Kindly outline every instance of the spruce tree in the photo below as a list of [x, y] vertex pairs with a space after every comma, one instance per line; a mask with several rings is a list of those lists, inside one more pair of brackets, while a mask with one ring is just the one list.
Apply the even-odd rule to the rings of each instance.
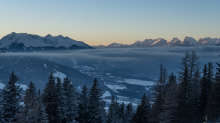
[[80, 123], [89, 123], [88, 117], [89, 117], [88, 105], [89, 101], [88, 96], [88, 87], [87, 89], [86, 85], [84, 85], [81, 91], [79, 104], [78, 107], [78, 116], [77, 121]]
[[215, 82], [213, 84], [212, 89], [212, 93], [210, 97], [209, 98], [206, 111], [207, 111], [207, 118], [209, 122], [219, 122], [220, 120], [220, 60], [219, 63], [216, 63], [217, 65], [215, 78]]
[[[75, 122], [75, 120], [77, 117], [77, 103], [76, 94], [74, 86], [71, 82], [71, 80], [67, 77], [65, 78], [64, 79], [63, 83], [64, 93], [64, 97], [65, 113], [65, 122], [70, 123]], [[86, 97], [84, 98], [88, 98], [87, 93], [88, 92], [84, 92], [86, 93]], [[88, 108], [84, 109], [81, 110], [87, 110], [88, 112]], [[87, 104], [88, 106], [88, 102], [86, 102]], [[87, 119], [88, 114], [86, 117]], [[85, 123], [87, 122], [82, 121]]]
[[104, 122], [104, 118], [103, 120], [104, 117], [102, 113], [104, 113], [102, 108], [104, 108], [103, 106], [103, 102], [101, 96], [102, 96], [102, 92], [99, 86], [97, 79], [96, 80], [95, 78], [94, 83], [92, 87], [89, 92], [89, 107], [88, 107], [90, 115], [89, 113], [89, 122], [92, 123], [100, 123]]
[[165, 92], [167, 73], [166, 69], [164, 68], [162, 64], [160, 66], [160, 72], [158, 82], [154, 87], [154, 94], [153, 92], [154, 98], [154, 102], [153, 100], [154, 104], [152, 105], [152, 109], [150, 115], [150, 120], [152, 123], [156, 123], [159, 122], [159, 115], [163, 110], [162, 106], [164, 103]]
[[16, 85], [16, 83], [18, 80], [18, 78], [12, 70], [12, 73], [10, 74], [9, 81], [5, 87], [4, 86], [2, 94], [3, 98], [2, 102], [3, 106], [3, 110], [2, 108], [3, 114], [2, 114], [3, 116], [2, 121], [5, 122], [11, 122], [15, 121], [16, 123], [18, 112], [19, 114], [20, 106], [19, 107], [20, 99], [21, 89], [20, 87]]
[[132, 103], [131, 102], [126, 106], [125, 113], [125, 119], [126, 119], [125, 123], [132, 123], [132, 119], [134, 114], [134, 111]]
[[196, 69], [199, 69], [200, 62], [199, 61], [200, 57], [198, 56], [197, 55], [195, 51], [192, 51], [191, 55], [190, 53], [189, 66], [189, 81], [192, 82], [193, 80], [194, 73], [198, 70]]
[[115, 110], [116, 106], [116, 103], [114, 97], [114, 95], [112, 95], [112, 97], [110, 105], [108, 109], [107, 118], [107, 123], [113, 123], [117, 122], [116, 115], [116, 108]]
[[55, 97], [56, 84], [52, 73], [51, 73], [49, 77], [49, 81], [47, 83], [42, 96], [42, 101], [45, 107], [45, 110], [47, 114], [48, 121], [51, 123], [56, 122], [57, 112], [57, 108]]
[[47, 123], [48, 122], [47, 118], [47, 114], [46, 113], [43, 105], [42, 104], [41, 93], [39, 88], [37, 95], [38, 109], [37, 110], [36, 117], [36, 121], [39, 123]]
[[172, 73], [169, 77], [169, 82], [166, 87], [166, 91], [165, 102], [163, 106], [163, 112], [161, 113], [159, 119], [160, 117], [160, 123], [175, 123], [176, 121], [176, 115], [178, 103], [177, 97], [178, 91], [178, 86], [176, 81], [176, 77], [177, 76], [173, 75], [173, 71]]
[[141, 113], [140, 109], [140, 105], [138, 104], [135, 112], [133, 116], [132, 123], [137, 123], [141, 122], [140, 115], [140, 111]]
[[[36, 116], [38, 104], [37, 103], [36, 95], [33, 95], [33, 91], [32, 89], [34, 88], [30, 88], [29, 89], [30, 85], [26, 91], [25, 90], [24, 102], [24, 106], [21, 106], [21, 112], [19, 114], [19, 122], [24, 122], [24, 123], [28, 122], [32, 122], [36, 121]], [[33, 82], [32, 84], [34, 85]]]
[[125, 106], [124, 102], [122, 102], [119, 107], [119, 120], [121, 123], [125, 123], [126, 119], [125, 118]]
[[211, 62], [208, 63], [207, 74], [207, 96], [209, 97], [210, 96], [212, 92], [211, 93], [212, 89], [212, 86], [214, 79], [213, 75], [214, 77], [213, 70], [213, 66]]
[[36, 87], [32, 81], [31, 81], [29, 85], [28, 86], [27, 90], [25, 91], [24, 102], [24, 106], [21, 106], [21, 112], [19, 114], [19, 122], [32, 122], [36, 121], [36, 117], [37, 117], [36, 115], [38, 106], [37, 101]]
[[200, 119], [201, 117], [204, 121], [206, 114], [205, 109], [206, 109], [208, 98], [208, 87], [207, 83], [208, 85], [207, 80], [207, 67], [208, 66], [204, 65], [203, 74], [201, 81], [201, 92], [199, 102], [200, 110], [199, 108], [200, 115], [199, 113]]
[[192, 104], [191, 109], [191, 114], [193, 117], [192, 116], [192, 121], [193, 123], [202, 122], [202, 117], [200, 117], [200, 108], [203, 108], [198, 104], [200, 104], [200, 100], [201, 88], [200, 84], [201, 79], [199, 70], [197, 68], [197, 70], [194, 74], [192, 81], [192, 87], [191, 106]]
[[194, 97], [195, 99], [193, 92], [195, 90], [194, 85], [193, 78], [194, 80], [194, 75], [197, 70], [198, 69], [199, 69], [200, 62], [199, 59], [200, 59], [199, 56], [198, 57], [195, 51], [192, 51], [191, 55], [190, 53], [189, 66], [189, 78], [188, 82], [189, 82], [188, 90], [188, 94], [189, 102], [188, 100], [189, 108], [189, 119], [190, 121], [188, 122], [193, 122], [193, 120], [197, 115], [194, 113], [196, 109], [195, 108]]
[[179, 79], [180, 83], [178, 97], [178, 110], [177, 115], [178, 113], [178, 117], [177, 121], [180, 123], [186, 123], [190, 122], [191, 119], [189, 114], [190, 110], [190, 88], [191, 84], [189, 79], [190, 79], [189, 71], [189, 67], [190, 55], [188, 52], [186, 52], [184, 58], [183, 56], [181, 66], [179, 66], [182, 71], [179, 72], [180, 76]]
[[136, 113], [134, 117], [134, 123], [149, 123], [149, 118], [150, 106], [149, 101], [146, 96], [145, 93], [144, 94], [141, 100], [141, 103], [138, 107]]
[[64, 92], [61, 80], [58, 76], [57, 79], [57, 81], [55, 89], [55, 94], [54, 92], [55, 98], [55, 102], [54, 102], [56, 107], [53, 108], [57, 108], [56, 117], [56, 122], [62, 123], [60, 122], [65, 122], [65, 117], [66, 119], [65, 112], [65, 107], [64, 98], [65, 100], [64, 96]]
[[0, 122], [4, 122], [2, 121], [3, 115], [3, 113], [2, 115], [3, 111], [2, 98], [2, 92], [0, 92]]
[[120, 116], [119, 118], [120, 110], [120, 105], [116, 99], [115, 104], [115, 116], [114, 116], [116, 120], [116, 123], [121, 123]]
[[30, 92], [34, 99], [35, 98], [36, 98], [37, 95], [36, 88], [35, 84], [31, 81], [28, 86], [28, 88]]

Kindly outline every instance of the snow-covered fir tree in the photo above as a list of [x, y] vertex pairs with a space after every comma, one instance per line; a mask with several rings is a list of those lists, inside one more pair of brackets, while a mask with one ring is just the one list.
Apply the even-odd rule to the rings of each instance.
[[131, 102], [126, 106], [125, 113], [125, 123], [132, 123], [132, 121], [134, 113], [134, 109], [132, 103]]
[[101, 97], [102, 95], [102, 91], [99, 86], [97, 79], [95, 77], [94, 83], [92, 87], [89, 92], [89, 108], [88, 106], [89, 112], [89, 122], [92, 123], [101, 123], [105, 122], [105, 112], [103, 112], [104, 110], [104, 104], [105, 104], [102, 99]]
[[125, 123], [126, 119], [124, 118], [126, 118], [125, 111], [125, 106], [124, 102], [122, 102], [119, 107], [119, 120], [121, 123]]
[[36, 87], [32, 81], [31, 81], [29, 85], [28, 86], [27, 90], [25, 92], [24, 101], [24, 105], [21, 105], [21, 110], [19, 114], [19, 122], [24, 122], [24, 123], [28, 122], [32, 122], [36, 121], [36, 117], [37, 109], [38, 105], [37, 102]]
[[17, 118], [20, 109], [20, 105], [19, 102], [20, 104], [21, 94], [21, 89], [18, 84], [17, 86], [16, 83], [18, 80], [18, 78], [16, 74], [12, 71], [9, 78], [9, 82], [7, 84], [3, 89], [2, 96], [3, 96], [2, 103], [3, 106], [2, 111], [3, 112], [2, 117], [3, 115], [2, 120], [2, 122], [16, 122], [18, 117]]
[[[68, 123], [72, 123], [77, 122], [75, 121], [78, 116], [77, 111], [77, 105], [76, 92], [74, 86], [71, 82], [71, 80], [67, 77], [63, 79], [65, 80], [63, 82], [64, 96], [64, 100], [63, 98], [65, 109], [65, 122]], [[87, 99], [87, 95], [86, 93], [86, 97]]]
[[49, 77], [49, 81], [46, 84], [46, 86], [42, 95], [42, 101], [45, 107], [45, 110], [47, 114], [48, 121], [51, 123], [56, 122], [57, 112], [55, 96], [56, 92], [55, 93], [56, 89], [56, 85], [55, 80], [52, 73], [51, 73]]
[[88, 87], [87, 89], [86, 85], [84, 85], [81, 91], [80, 96], [80, 100], [78, 106], [78, 116], [77, 121], [80, 123], [89, 123], [89, 118], [88, 120], [89, 114], [88, 106], [89, 104], [88, 91]]
[[65, 113], [66, 109], [64, 101], [65, 97], [63, 86], [60, 78], [58, 76], [57, 78], [57, 84], [56, 82], [54, 97], [55, 95], [55, 102], [54, 102], [56, 107], [55, 107], [57, 112], [55, 112], [56, 114], [56, 122], [62, 123], [60, 122], [67, 122], [65, 121], [66, 117]]
[[110, 104], [108, 109], [107, 118], [107, 123], [113, 123], [117, 122], [116, 116], [116, 112], [115, 107], [116, 103], [114, 97], [114, 95], [112, 95], [111, 103]]
[[149, 123], [150, 110], [150, 106], [149, 101], [145, 94], [145, 92], [143, 96], [141, 99], [141, 104], [139, 105], [138, 106], [137, 110], [134, 116], [133, 122], [136, 123]]

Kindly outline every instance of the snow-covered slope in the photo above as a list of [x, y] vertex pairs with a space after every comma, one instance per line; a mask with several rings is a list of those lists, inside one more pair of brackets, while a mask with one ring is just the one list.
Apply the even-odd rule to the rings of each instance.
[[213, 39], [209, 37], [205, 38], [200, 38], [198, 41], [199, 44], [204, 45], [216, 45], [220, 43], [220, 37], [218, 38], [213, 38]]
[[172, 39], [167, 42], [167, 46], [181, 46], [182, 44], [182, 43], [178, 38], [174, 38]]
[[155, 39], [154, 42], [153, 44], [152, 42], [152, 46], [157, 47], [163, 47], [167, 45], [167, 41], [162, 38], [157, 38], [159, 39]]
[[5, 36], [0, 40], [0, 48], [9, 49], [22, 49], [26, 50], [31, 49], [68, 49], [91, 49], [92, 47], [88, 45], [81, 41], [77, 41], [72, 39], [68, 37], [63, 37], [62, 35], [56, 36], [51, 36], [49, 33], [47, 36], [43, 37], [36, 35], [29, 34], [25, 33], [18, 33], [12, 32], [12, 33]]
[[70, 78], [75, 86], [81, 86], [86, 85], [90, 88], [95, 77], [91, 77], [76, 70], [72, 68], [58, 64], [54, 62], [40, 58], [37, 57], [18, 55], [15, 53], [7, 53], [5, 54], [1, 54], [0, 57], [0, 83], [5, 84], [7, 84], [9, 75], [10, 75], [11, 71], [14, 71], [15, 73], [19, 78], [19, 79], [18, 83], [24, 85], [28, 85], [30, 81], [33, 81], [37, 87], [37, 88], [42, 89], [43, 89], [48, 80], [48, 78], [51, 72], [52, 72], [54, 77], [58, 77], [62, 79], [67, 76]]
[[182, 45], [185, 46], [198, 46], [199, 44], [194, 38], [186, 36], [184, 40]]
[[122, 47], [123, 45], [124, 44], [117, 43], [113, 43], [107, 46], [109, 48], [113, 48]]

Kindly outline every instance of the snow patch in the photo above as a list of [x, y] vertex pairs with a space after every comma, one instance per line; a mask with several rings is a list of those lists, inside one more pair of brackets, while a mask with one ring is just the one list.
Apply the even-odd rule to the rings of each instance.
[[94, 68], [92, 67], [90, 67], [86, 65], [80, 67], [83, 69], [86, 70], [94, 70]]
[[67, 77], [64, 73], [60, 72], [55, 69], [53, 69], [57, 72], [52, 74], [54, 75], [52, 76], [57, 77], [58, 77], [62, 80], [61, 81], [65, 80], [63, 79]]
[[20, 89], [21, 88], [24, 90], [28, 89], [28, 86], [27, 85], [19, 84], [16, 83], [16, 85], [20, 85]]
[[128, 88], [123, 85], [113, 85], [107, 84], [105, 83], [106, 86], [110, 89], [117, 93], [119, 92], [116, 90], [121, 90], [126, 89]]
[[152, 81], [148, 81], [133, 79], [126, 79], [123, 81], [116, 81], [121, 83], [122, 82], [130, 84], [138, 85], [145, 86], [152, 86], [156, 83]]
[[48, 68], [46, 64], [44, 62], [44, 67], [47, 68]]
[[0, 89], [3, 89], [5, 86], [5, 84], [1, 83], [0, 84]]
[[1, 69], [5, 66], [4, 65], [0, 67], [0, 69]]
[[151, 87], [145, 87], [145, 89], [149, 91]]
[[109, 91], [105, 91], [105, 92], [102, 96], [102, 98], [109, 97], [111, 97], [111, 95]]

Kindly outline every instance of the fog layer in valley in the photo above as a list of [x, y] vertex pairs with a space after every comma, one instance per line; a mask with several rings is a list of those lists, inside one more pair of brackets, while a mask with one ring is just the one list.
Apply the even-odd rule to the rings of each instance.
[[[6, 74], [1, 74], [2, 83], [6, 84], [6, 80], [7, 80], [10, 72], [14, 70], [18, 74], [20, 78], [20, 83], [27, 85], [31, 80], [35, 82], [37, 86], [43, 88], [45, 83], [46, 83], [50, 72], [57, 74], [56, 77], [63, 77], [60, 75], [66, 75], [71, 77], [76, 86], [79, 86], [85, 84], [91, 85], [94, 78], [98, 79], [103, 90], [104, 96], [109, 98], [105, 101], [109, 101], [110, 97], [109, 93], [116, 95], [124, 101], [130, 102], [129, 98], [136, 99], [140, 99], [143, 93], [147, 93], [147, 95], [151, 95], [152, 87], [155, 81], [157, 81], [159, 73], [159, 67], [161, 63], [167, 68], [169, 74], [172, 72], [178, 76], [177, 72], [181, 70], [177, 66], [181, 64], [181, 60], [185, 53], [186, 52], [192, 52], [194, 49], [199, 57], [200, 56], [201, 67], [200, 71], [202, 71], [203, 65], [211, 61], [215, 67], [215, 62], [219, 61], [220, 47], [212, 47], [153, 47], [149, 48], [137, 49], [95, 49], [79, 50], [48, 52], [41, 52], [9, 53], [1, 53], [0, 57], [2, 61], [0, 61], [0, 72], [4, 72]], [[33, 76], [40, 76], [41, 77], [35, 77]], [[87, 77], [90, 80], [86, 80]], [[9, 67], [12, 65], [14, 67]], [[42, 80], [37, 80], [40, 78]]]
[[[160, 47], [155, 48], [133, 49], [101, 49], [81, 50], [77, 50], [61, 52], [57, 52], [49, 53], [51, 52], [44, 53], [40, 52], [24, 53], [12, 53], [0, 54], [3, 55], [27, 55], [39, 57], [53, 61], [63, 65], [75, 68], [78, 66], [85, 66], [88, 68], [99, 67], [101, 72], [104, 67], [120, 68], [122, 74], [128, 74], [132, 76], [139, 76], [148, 77], [155, 80], [158, 78], [159, 70], [159, 65], [162, 63], [167, 69], [169, 73], [173, 71], [175, 73], [179, 71], [178, 65], [180, 65], [182, 57], [184, 56], [185, 52], [192, 52], [194, 49], [199, 57], [200, 55], [201, 67], [206, 63], [211, 62], [216, 63], [219, 59], [220, 51], [220, 47], [181, 47], [168, 47], [164, 48]], [[116, 74], [112, 73], [116, 76]]]

